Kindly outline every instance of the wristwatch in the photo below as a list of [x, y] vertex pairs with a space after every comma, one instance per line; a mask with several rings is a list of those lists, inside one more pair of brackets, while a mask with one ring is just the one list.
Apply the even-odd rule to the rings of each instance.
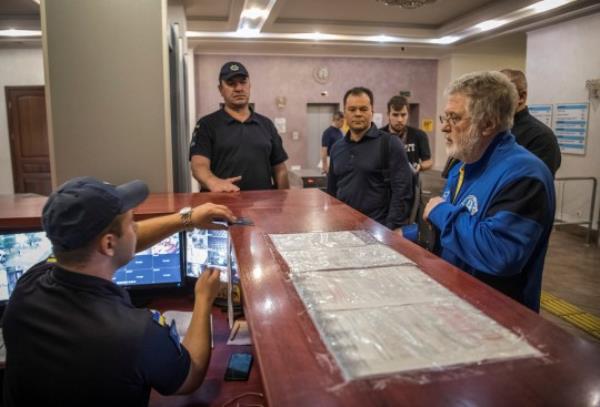
[[194, 228], [194, 226], [192, 222], [192, 215], [193, 211], [191, 207], [188, 206], [181, 209], [179, 212], [183, 225], [186, 230], [190, 230]]

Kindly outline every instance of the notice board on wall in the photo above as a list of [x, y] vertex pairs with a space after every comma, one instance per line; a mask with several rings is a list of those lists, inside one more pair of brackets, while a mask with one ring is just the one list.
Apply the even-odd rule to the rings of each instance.
[[553, 130], [558, 140], [561, 152], [568, 154], [585, 155], [589, 112], [589, 103], [560, 103], [554, 105], [553, 118]]
[[551, 128], [553, 127], [552, 115], [553, 109], [553, 104], [539, 104], [535, 105], [527, 105], [530, 114], [539, 120], [547, 126]]

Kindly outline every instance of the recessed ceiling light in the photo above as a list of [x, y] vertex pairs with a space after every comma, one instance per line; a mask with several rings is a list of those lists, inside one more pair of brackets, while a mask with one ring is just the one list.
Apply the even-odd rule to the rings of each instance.
[[561, 6], [571, 2], [574, 0], [544, 0], [535, 3], [526, 8], [532, 10], [537, 13], [541, 13]]
[[439, 44], [451, 44], [459, 40], [461, 38], [458, 36], [444, 36], [444, 37], [433, 39], [429, 41], [430, 43]]
[[392, 41], [392, 37], [382, 34], [383, 35], [372, 36], [368, 38], [372, 41], [379, 42], [381, 42], [382, 43]]
[[41, 31], [26, 30], [12, 29], [13, 28], [5, 30], [0, 30], [0, 36], [15, 37], [32, 37], [41, 36]]
[[236, 32], [236, 36], [247, 38], [251, 38], [258, 37], [260, 33], [260, 29], [251, 28], [247, 26], [243, 26], [242, 28], [237, 30]]
[[499, 20], [491, 19], [493, 20], [488, 20], [475, 25], [476, 28], [482, 31], [488, 31], [499, 27], [506, 24], [509, 20]]
[[257, 8], [251, 8], [249, 9], [245, 9], [241, 14], [241, 18], [243, 18], [252, 19], [263, 18], [267, 16], [267, 11], [263, 9]]

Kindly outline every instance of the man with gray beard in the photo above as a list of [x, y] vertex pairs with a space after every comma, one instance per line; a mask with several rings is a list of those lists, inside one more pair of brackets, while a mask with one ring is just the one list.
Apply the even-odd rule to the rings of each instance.
[[426, 206], [422, 217], [434, 226], [438, 233], [435, 252], [449, 262], [535, 311], [539, 311], [542, 271], [555, 209], [555, 198], [552, 174], [540, 159], [516, 143], [514, 136], [510, 133], [517, 102], [516, 89], [504, 75], [498, 72], [477, 72], [465, 75], [450, 84], [447, 90], [448, 98], [444, 116], [440, 117], [448, 155], [460, 161], [451, 169], [441, 197], [433, 197]]

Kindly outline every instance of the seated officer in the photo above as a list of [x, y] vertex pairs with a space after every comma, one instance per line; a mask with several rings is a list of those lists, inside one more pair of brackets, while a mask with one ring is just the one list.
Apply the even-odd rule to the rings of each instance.
[[163, 394], [191, 393], [199, 387], [205, 375], [210, 357], [210, 310], [219, 286], [219, 272], [210, 269], [200, 277], [195, 287], [195, 304], [188, 332], [181, 344], [174, 326], [169, 327], [158, 313], [133, 307], [127, 292], [112, 282], [114, 272], [133, 258], [134, 254], [187, 227], [208, 227], [214, 218], [236, 220], [228, 208], [208, 203], [193, 209], [134, 223], [132, 210], [148, 196], [148, 188], [142, 181], [135, 181], [119, 186], [107, 184], [90, 177], [81, 177], [67, 182], [50, 196], [43, 210], [42, 223], [53, 248], [58, 263], [40, 263], [25, 273], [18, 282], [4, 314], [3, 333], [7, 351], [4, 391], [5, 406], [147, 406], [151, 387]]

